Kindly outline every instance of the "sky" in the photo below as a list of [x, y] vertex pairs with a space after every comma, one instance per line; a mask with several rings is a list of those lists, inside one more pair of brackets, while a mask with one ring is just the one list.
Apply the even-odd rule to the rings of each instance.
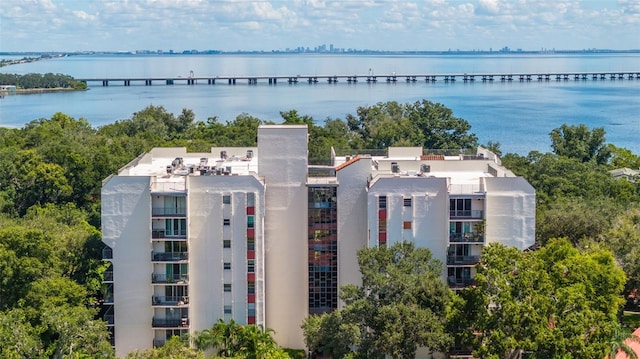
[[301, 47], [312, 49], [323, 44], [344, 49], [443, 51], [452, 50], [497, 50], [506, 47], [525, 50], [640, 49], [640, 0], [431, 0], [413, 1], [391, 0], [80, 0], [0, 0], [0, 51], [17, 52], [40, 51], [88, 51], [185, 50], [260, 51], [283, 50]]

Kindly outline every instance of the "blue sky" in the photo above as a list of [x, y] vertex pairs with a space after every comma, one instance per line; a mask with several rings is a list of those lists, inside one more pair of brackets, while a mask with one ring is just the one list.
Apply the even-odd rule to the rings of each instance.
[[616, 49], [640, 49], [640, 0], [431, 0], [413, 1], [391, 0], [178, 0], [0, 0], [0, 51], [115, 51], [212, 49], [228, 51], [243, 50], [282, 50], [300, 46], [312, 48], [322, 44], [332, 44], [336, 47], [381, 50], [496, 50], [505, 46], [522, 50], [603, 48]]

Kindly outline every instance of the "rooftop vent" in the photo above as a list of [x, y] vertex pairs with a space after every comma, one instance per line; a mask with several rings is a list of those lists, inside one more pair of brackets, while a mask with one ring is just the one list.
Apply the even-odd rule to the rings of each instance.
[[249, 159], [253, 158], [253, 150], [247, 150], [246, 154], [246, 158]]
[[227, 153], [224, 149], [223, 151], [220, 151], [220, 158], [224, 160], [226, 160], [228, 158]]
[[400, 168], [397, 162], [391, 162], [391, 172], [394, 173], [398, 173], [400, 172]]
[[429, 173], [430, 171], [430, 165], [426, 164], [421, 164], [420, 168], [420, 172], [425, 173]]

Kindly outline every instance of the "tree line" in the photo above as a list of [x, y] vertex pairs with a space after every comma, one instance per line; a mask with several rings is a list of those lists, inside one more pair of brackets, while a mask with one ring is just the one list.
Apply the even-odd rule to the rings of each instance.
[[79, 81], [68, 75], [48, 73], [43, 74], [37, 73], [31, 73], [22, 75], [5, 73], [0, 73], [0, 84], [5, 85], [13, 85], [20, 89], [42, 89], [65, 88], [80, 90], [83, 90], [87, 88], [86, 83]]
[[[344, 337], [317, 336], [324, 339], [313, 347], [317, 353], [337, 347], [334, 357], [360, 354], [342, 351], [357, 345], [368, 353], [387, 353], [395, 357], [406, 357], [415, 345], [435, 348], [464, 346], [476, 348], [479, 355], [504, 357], [505, 350], [514, 353], [559, 353], [566, 350], [600, 353], [602, 341], [612, 336], [621, 318], [611, 316], [623, 296], [634, 291], [640, 281], [640, 182], [613, 179], [608, 170], [620, 167], [640, 168], [640, 157], [628, 150], [607, 143], [603, 129], [564, 125], [550, 131], [550, 153], [533, 151], [526, 155], [504, 153], [503, 164], [517, 174], [525, 177], [537, 190], [536, 248], [518, 255], [494, 247], [484, 255], [475, 293], [455, 295], [430, 278], [405, 282], [419, 290], [415, 295], [404, 289], [395, 297], [375, 298], [369, 288], [346, 287], [341, 295], [348, 307], [322, 320], [322, 333], [336, 333]], [[0, 356], [10, 358], [113, 357], [105, 324], [101, 319], [102, 276], [107, 267], [101, 260], [100, 215], [101, 181], [144, 152], [159, 146], [185, 146], [189, 151], [208, 152], [212, 146], [256, 146], [258, 125], [273, 123], [243, 113], [226, 122], [214, 117], [199, 121], [188, 108], [175, 115], [158, 106], [149, 106], [127, 118], [95, 129], [85, 118], [76, 119], [62, 113], [31, 121], [21, 128], [0, 128]], [[424, 100], [411, 103], [386, 102], [358, 109], [344, 119], [328, 118], [319, 122], [294, 110], [281, 112], [282, 124], [307, 124], [310, 133], [309, 163], [328, 163], [332, 147], [349, 153], [395, 146], [420, 146], [426, 148], [474, 151], [479, 141], [466, 120], [454, 116], [450, 108]], [[573, 307], [550, 303], [538, 305], [539, 296], [554, 297], [584, 308], [596, 306], [598, 312], [579, 312], [584, 318], [593, 318], [592, 323], [609, 323], [588, 336], [594, 345], [580, 349], [574, 345], [585, 322], [565, 323], [561, 313]], [[567, 279], [561, 269], [545, 274], [530, 268], [541, 268], [550, 263], [548, 259], [535, 257], [553, 251], [571, 274], [581, 271], [578, 264], [588, 265], [593, 275], [608, 270], [606, 287], [581, 288], [578, 282], [597, 280], [592, 276]], [[409, 320], [410, 313], [425, 322], [415, 333], [402, 332], [405, 328], [389, 326], [383, 340], [364, 330], [387, 320]], [[508, 266], [499, 254], [515, 255], [509, 265], [517, 266], [520, 288], [532, 288], [531, 299], [503, 284], [516, 282], [491, 270]], [[516, 314], [522, 320], [532, 307], [540, 311], [529, 313], [541, 336], [533, 338], [509, 329], [517, 325], [499, 320]], [[486, 317], [487, 303], [495, 303], [508, 293], [515, 300], [530, 300], [530, 307], [515, 308], [505, 297], [505, 313], [495, 317]], [[503, 337], [452, 335], [472, 328], [474, 333], [498, 333], [498, 327], [513, 346], [499, 348], [500, 354], [490, 348]], [[545, 325], [558, 329], [551, 333], [566, 338], [565, 344], [542, 348], [537, 344], [546, 337]], [[595, 290], [606, 290], [610, 297], [586, 297]], [[572, 283], [571, 292], [559, 293], [560, 284]], [[501, 155], [498, 141], [484, 145]], [[176, 342], [173, 348], [181, 352], [182, 342]], [[417, 256], [430, 264], [427, 253]], [[473, 322], [485, 318], [494, 318], [493, 322]], [[538, 290], [529, 283], [544, 283]], [[136, 355], [161, 355], [153, 351]], [[413, 336], [414, 344], [403, 341]], [[392, 344], [402, 347], [391, 352]], [[384, 293], [399, 289], [391, 286]], [[380, 279], [372, 274], [374, 284]], [[361, 254], [374, 257], [381, 254]]]

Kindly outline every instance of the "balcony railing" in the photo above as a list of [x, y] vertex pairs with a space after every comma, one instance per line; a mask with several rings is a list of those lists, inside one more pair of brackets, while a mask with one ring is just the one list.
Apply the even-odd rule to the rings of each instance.
[[184, 217], [186, 214], [186, 208], [182, 207], [176, 208], [154, 207], [152, 209], [152, 216], [157, 217]]
[[152, 327], [157, 328], [185, 328], [189, 326], [189, 319], [187, 318], [169, 319], [161, 319], [153, 318], [152, 321]]
[[450, 210], [450, 218], [456, 218], [477, 219], [482, 219], [483, 217], [483, 211], [481, 210]]
[[152, 306], [183, 306], [188, 305], [189, 301], [189, 296], [152, 296]]
[[107, 271], [103, 272], [103, 281], [106, 282], [112, 282], [113, 280], [113, 270], [105, 270]]
[[448, 255], [447, 258], [447, 265], [473, 265], [478, 263], [480, 259], [480, 255], [466, 255], [468, 256], [460, 255]]
[[163, 347], [166, 341], [165, 339], [154, 339], [153, 342], [153, 346], [157, 348], [158, 347]]
[[184, 261], [188, 260], [188, 252], [152, 252], [152, 261], [171, 262], [180, 261]]
[[174, 232], [167, 232], [166, 230], [162, 229], [160, 230], [152, 230], [152, 238], [155, 239], [167, 238], [172, 239], [185, 239], [187, 238], [186, 233], [186, 231]]
[[103, 318], [107, 325], [114, 325], [114, 315], [112, 314], [105, 314]]
[[113, 252], [112, 248], [108, 247], [104, 247], [102, 253], [102, 258], [105, 259], [112, 259], [113, 257]]
[[188, 283], [188, 275], [186, 274], [175, 274], [171, 275], [159, 274], [152, 274], [152, 283], [167, 283], [180, 284], [184, 284]]
[[450, 278], [449, 277], [448, 282], [449, 287], [455, 289], [459, 289], [475, 285], [475, 280], [472, 278]]
[[482, 234], [471, 232], [473, 233], [450, 233], [450, 240], [449, 238], [450, 243], [458, 242], [465, 243], [483, 243], [484, 241], [484, 237]]

